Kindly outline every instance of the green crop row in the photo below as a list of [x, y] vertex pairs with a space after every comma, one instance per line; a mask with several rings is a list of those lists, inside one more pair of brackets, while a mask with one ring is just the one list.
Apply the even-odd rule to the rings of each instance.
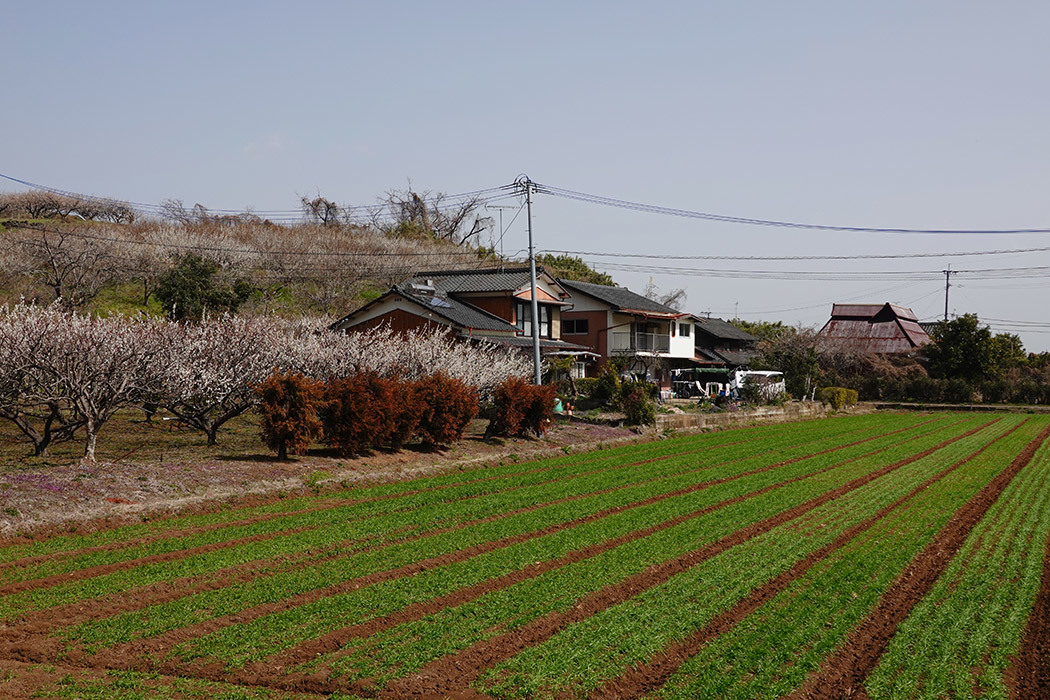
[[667, 700], [706, 696], [724, 698], [778, 698], [797, 688], [828, 654], [834, 651], [863, 617], [873, 608], [902, 570], [951, 518], [952, 514], [1007, 465], [1046, 424], [1046, 420], [1032, 421], [994, 444], [989, 449], [932, 486], [922, 498], [912, 499], [813, 566], [808, 572], [726, 634], [712, 641], [682, 666], [655, 697]]
[[[293, 521], [296, 526], [323, 525], [327, 526], [281, 537], [194, 555], [167, 562], [152, 563], [87, 579], [7, 596], [0, 600], [0, 619], [28, 611], [124, 591], [170, 579], [207, 574], [258, 559], [294, 555], [300, 552], [315, 552], [337, 544], [344, 546], [350, 541], [382, 536], [397, 529], [396, 537], [403, 538], [412, 532], [406, 531], [404, 514], [398, 512], [386, 513], [381, 508], [390, 509], [393, 502], [381, 501], [297, 516]], [[569, 495], [579, 495], [606, 488], [618, 478], [623, 483], [660, 473], [681, 471], [684, 466], [693, 466], [705, 456], [677, 455], [663, 462], [619, 469], [611, 474], [601, 473], [578, 477], [569, 481], [551, 482], [486, 495], [478, 498], [450, 503], [439, 501], [418, 510], [408, 524], [410, 528], [436, 527], [456, 522], [503, 513], [536, 503], [542, 503]], [[725, 466], [728, 470], [747, 468], [746, 461]], [[434, 491], [406, 498], [438, 498]], [[191, 537], [183, 541], [186, 548], [202, 544]], [[805, 448], [792, 448], [795, 452], [804, 453]], [[768, 459], [773, 452], [754, 459]], [[720, 457], [716, 454], [710, 459], [717, 462]]]
[[[652, 566], [683, 555], [863, 475], [889, 461], [900, 459], [943, 441], [943, 435], [892, 447], [880, 463], [875, 456], [846, 463], [832, 470], [814, 473], [839, 461], [839, 455], [823, 455], [786, 468], [797, 475], [812, 474], [802, 480], [785, 483], [787, 474], [762, 473], [749, 477], [746, 483], [733, 482], [704, 497], [720, 500], [749, 493], [767, 485], [780, 483], [780, 487], [725, 507], [640, 540], [633, 541], [589, 559], [550, 572], [511, 587], [484, 595], [475, 601], [400, 626], [364, 640], [354, 640], [327, 662], [335, 676], [356, 679], [369, 677], [381, 684], [410, 672], [443, 655], [454, 653], [495, 635], [510, 632], [547, 613], [570, 608], [579, 598]], [[303, 670], [311, 670], [315, 664], [308, 664]]]
[[1050, 492], [1044, 487], [1050, 475], [1050, 445], [1044, 445], [978, 524], [934, 588], [899, 627], [885, 655], [865, 685], [870, 698], [907, 698], [976, 697], [1005, 700], [1011, 696], [1003, 678], [1012, 656], [1016, 654], [1031, 607], [1040, 586], [1045, 545], [1050, 534]]
[[[409, 564], [418, 560], [447, 554], [509, 536], [536, 531], [551, 525], [557, 525], [613, 507], [625, 505], [702, 481], [712, 475], [694, 473], [631, 486], [606, 494], [591, 495], [579, 500], [553, 505], [417, 540], [392, 544], [384, 549], [352, 555], [309, 568], [283, 572], [219, 590], [193, 595], [171, 602], [74, 627], [69, 630], [70, 637], [88, 644], [111, 644], [124, 642], [141, 635], [156, 635], [177, 627], [201, 621], [201, 610], [212, 610], [227, 614], [254, 605], [275, 602], [295, 594], [337, 584], [348, 579]], [[138, 569], [107, 577], [109, 585], [126, 584], [128, 575], [136, 573]], [[607, 482], [607, 476], [592, 475], [596, 486]], [[557, 498], [557, 493], [545, 492], [539, 502]], [[900, 441], [900, 434], [881, 438], [885, 441]], [[530, 493], [518, 493], [517, 497], [530, 503]], [[872, 449], [865, 444], [848, 450]], [[820, 459], [832, 460], [837, 453], [832, 453]], [[356, 527], [356, 523], [346, 523], [345, 528]], [[91, 582], [82, 582], [79, 587], [91, 586]], [[568, 486], [580, 486], [575, 480]], [[272, 546], [272, 542], [257, 544]]]
[[[808, 460], [796, 467], [785, 466], [774, 473], [754, 475], [736, 486], [712, 487], [701, 494], [686, 494], [609, 516], [602, 519], [417, 575], [407, 579], [386, 582], [347, 594], [327, 597], [315, 603], [265, 617], [246, 625], [238, 625], [184, 646], [181, 652], [185, 657], [210, 656], [236, 665], [277, 652], [299, 641], [392, 612], [412, 603], [428, 600], [522, 568], [530, 564], [560, 557], [570, 552], [661, 523], [726, 498], [821, 468], [825, 463]], [[868, 451], [897, 444], [904, 438], [897, 435], [883, 437], [862, 448]], [[667, 486], [689, 486], [683, 477], [676, 477], [678, 483], [668, 482]], [[849, 458], [838, 454], [840, 460]]]
[[[796, 562], [835, 540], [843, 531], [870, 518], [943, 469], [945, 462], [999, 436], [1008, 428], [1002, 424], [893, 471], [853, 491], [680, 574], [634, 598], [572, 626], [545, 643], [529, 649], [489, 671], [483, 680], [486, 692], [498, 697], [535, 697], [584, 696], [606, 681], [678, 640], [682, 640], [745, 597], [758, 586], [790, 569]], [[895, 455], [879, 455], [881, 463], [891, 463]]]
[[[521, 464], [511, 462], [498, 467], [481, 466], [441, 475], [399, 482], [352, 488], [320, 499], [314, 496], [291, 498], [259, 506], [225, 508], [212, 513], [180, 516], [120, 527], [88, 534], [73, 534], [54, 537], [32, 543], [9, 546], [0, 551], [0, 564], [26, 557], [61, 554], [65, 551], [134, 541], [187, 529], [213, 526], [259, 516], [275, 515], [305, 508], [336, 498], [349, 499], [374, 499], [406, 494], [421, 489], [463, 484], [490, 477], [509, 476], [539, 469], [558, 469], [615, 460], [629, 461], [663, 453], [667, 443], [660, 441], [643, 444], [630, 444], [582, 454], [563, 455]], [[737, 430], [678, 437], [675, 442], [679, 449], [708, 448], [792, 433], [792, 426], [808, 434], [829, 435], [848, 432], [855, 423], [840, 418], [827, 421], [815, 421], [803, 424], [749, 427]], [[885, 416], [868, 416], [864, 419], [875, 425], [888, 424]], [[917, 416], [897, 417], [901, 425], [920, 420]]]
[[[580, 466], [594, 462], [583, 462], [572, 466], [565, 465], [555, 474], [534, 471], [514, 478], [468, 483], [455, 488], [413, 494], [394, 500], [371, 501], [313, 512], [286, 515], [251, 524], [209, 531], [186, 537], [174, 537], [116, 550], [90, 552], [81, 555], [0, 571], [0, 581], [23, 581], [86, 568], [220, 543], [245, 537], [273, 534], [304, 527], [317, 527], [327, 524], [414, 510], [426, 505], [460, 499], [476, 498], [510, 488], [522, 488], [529, 485], [551, 483], [559, 479], [572, 478], [583, 471]], [[762, 453], [763, 442], [734, 446], [734, 456]], [[723, 453], [713, 448], [695, 458], [700, 462], [714, 463]], [[679, 449], [678, 457], [665, 466], [673, 469], [684, 456]], [[421, 525], [429, 521], [417, 516], [410, 519], [413, 525]], [[623, 470], [624, 466], [613, 462], [606, 470]], [[643, 455], [632, 455], [632, 463], [643, 461]], [[652, 470], [665, 465], [651, 466], [647, 469]], [[669, 454], [665, 448], [663, 454]]]

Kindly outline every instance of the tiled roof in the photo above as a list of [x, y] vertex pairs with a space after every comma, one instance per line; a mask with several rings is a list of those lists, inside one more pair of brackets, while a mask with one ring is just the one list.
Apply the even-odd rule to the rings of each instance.
[[624, 288], [578, 281], [559, 279], [560, 284], [571, 292], [582, 293], [605, 303], [617, 310], [637, 311], [661, 314], [680, 315], [679, 311]]
[[[414, 275], [411, 281], [417, 283], [430, 279], [437, 290], [447, 293], [456, 293], [514, 291], [531, 285], [530, 271], [528, 267], [520, 268], [496, 268], [477, 270], [452, 270], [421, 272]], [[545, 273], [543, 267], [537, 267], [537, 277]]]
[[368, 309], [380, 303], [392, 295], [400, 295], [431, 313], [446, 320], [453, 325], [468, 329], [487, 331], [516, 332], [517, 328], [496, 316], [473, 306], [444, 295], [424, 295], [402, 286], [396, 285], [380, 297], [344, 317], [331, 326], [333, 330], [348, 328], [347, 322]]
[[696, 317], [695, 322], [697, 329], [717, 338], [753, 342], [757, 342], [757, 338], [746, 332], [721, 319]]
[[[567, 342], [566, 341], [541, 338], [540, 341], [541, 351], [555, 351], [559, 350], [584, 352], [585, 351], [591, 351], [590, 347]], [[486, 339], [496, 343], [517, 347], [532, 347], [532, 340], [531, 336], [513, 336], [509, 337], [495, 337]]]
[[478, 330], [501, 331], [517, 331], [516, 327], [494, 315], [445, 295], [422, 295], [411, 291], [403, 287], [395, 286], [391, 291], [398, 293], [427, 308], [430, 312], [443, 317], [455, 324], [467, 328]]

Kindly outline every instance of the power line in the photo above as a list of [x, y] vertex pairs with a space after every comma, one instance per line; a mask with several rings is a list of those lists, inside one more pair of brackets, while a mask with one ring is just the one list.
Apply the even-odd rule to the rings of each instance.
[[625, 253], [608, 253], [591, 251], [545, 249], [541, 252], [582, 256], [670, 260], [722, 260], [745, 261], [808, 261], [837, 260], [933, 258], [984, 256], [1044, 252], [1050, 251], [1050, 247], [1010, 249], [945, 253], [876, 254], [852, 255], [805, 255], [783, 256], [745, 256], [723, 255], [684, 255]]
[[928, 229], [825, 225], [732, 216], [660, 206], [596, 195], [536, 183], [536, 193], [544, 194], [594, 204], [656, 214], [713, 221], [725, 223], [829, 231], [871, 233], [918, 234], [1039, 234], [1050, 233], [1050, 228], [990, 229]]

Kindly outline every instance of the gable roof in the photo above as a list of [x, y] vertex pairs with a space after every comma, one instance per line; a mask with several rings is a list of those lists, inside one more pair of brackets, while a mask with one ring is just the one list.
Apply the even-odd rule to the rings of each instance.
[[350, 326], [348, 322], [392, 296], [402, 296], [408, 302], [456, 326], [466, 329], [486, 331], [517, 332], [517, 328], [495, 315], [473, 306], [444, 295], [430, 295], [420, 294], [403, 285], [396, 285], [378, 298], [349, 314], [332, 325], [332, 330], [340, 330]]
[[908, 352], [931, 340], [910, 308], [887, 304], [833, 304], [831, 318], [820, 331], [820, 335], [859, 351], [883, 353]]
[[636, 313], [677, 317], [685, 315], [681, 312], [622, 287], [618, 287], [564, 279], [558, 279], [562, 286], [572, 292], [577, 292], [589, 296], [610, 306], [615, 310], [630, 313]]

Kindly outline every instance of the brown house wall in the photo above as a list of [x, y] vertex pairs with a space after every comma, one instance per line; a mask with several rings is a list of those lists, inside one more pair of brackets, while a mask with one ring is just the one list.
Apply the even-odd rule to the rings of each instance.
[[463, 297], [463, 301], [499, 317], [511, 324], [515, 323], [513, 312], [513, 300], [509, 297]]
[[[607, 322], [607, 311], [563, 311], [561, 315], [562, 321], [562, 339], [568, 342], [589, 346], [595, 352], [607, 358], [608, 332], [604, 330]], [[589, 332], [585, 335], [565, 335], [564, 330], [564, 321], [576, 319], [588, 319]]]
[[354, 326], [349, 330], [354, 331], [371, 329], [388, 323], [395, 333], [402, 333], [420, 330], [441, 329], [452, 334], [453, 330], [449, 325], [440, 323], [412, 314], [400, 309], [396, 309], [392, 311]]

